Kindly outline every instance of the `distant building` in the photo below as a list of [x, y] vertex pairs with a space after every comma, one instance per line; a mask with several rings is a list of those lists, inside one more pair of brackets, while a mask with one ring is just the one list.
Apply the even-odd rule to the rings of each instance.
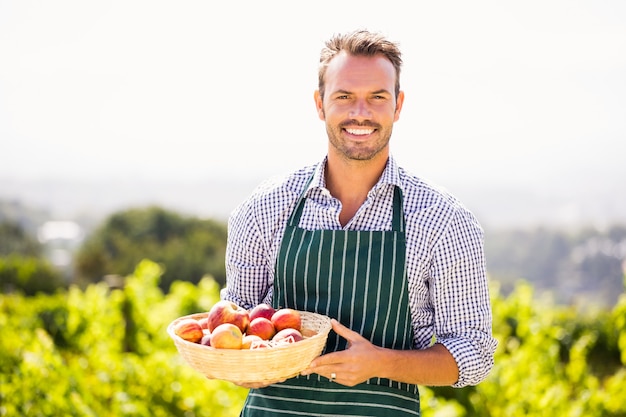
[[39, 227], [37, 234], [38, 239], [44, 247], [45, 254], [48, 260], [64, 274], [69, 281], [73, 277], [73, 257], [75, 251], [83, 241], [85, 234], [82, 228], [75, 221], [47, 221]]

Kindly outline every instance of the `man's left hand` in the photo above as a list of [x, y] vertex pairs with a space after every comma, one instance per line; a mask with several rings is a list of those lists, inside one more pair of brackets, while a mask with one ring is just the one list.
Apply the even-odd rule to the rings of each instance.
[[325, 354], [313, 360], [307, 369], [301, 372], [302, 375], [308, 375], [314, 373], [324, 376], [335, 382], [348, 386], [354, 386], [371, 378], [377, 376], [376, 371], [377, 357], [381, 354], [383, 349], [372, 344], [358, 333], [344, 326], [334, 319], [331, 319], [332, 329], [340, 336], [344, 338], [348, 341], [348, 346], [346, 350]]

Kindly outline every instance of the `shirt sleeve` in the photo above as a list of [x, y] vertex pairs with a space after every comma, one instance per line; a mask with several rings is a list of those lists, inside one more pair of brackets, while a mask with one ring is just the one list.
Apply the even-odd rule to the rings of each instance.
[[452, 386], [461, 387], [477, 384], [486, 378], [494, 363], [494, 353], [498, 342], [492, 337], [492, 317], [485, 263], [483, 239], [483, 231], [475, 218], [468, 210], [458, 208], [434, 249], [433, 263], [431, 267], [432, 287], [431, 299], [435, 310], [435, 328], [436, 342], [445, 346], [455, 359], [459, 370], [459, 380]]
[[255, 213], [253, 200], [248, 200], [233, 211], [228, 221], [228, 235], [226, 253], [226, 286], [221, 292], [221, 298], [231, 301], [244, 308], [249, 309], [262, 302], [271, 303], [273, 276], [272, 268], [268, 268], [268, 250], [267, 245], [264, 241], [261, 232]]

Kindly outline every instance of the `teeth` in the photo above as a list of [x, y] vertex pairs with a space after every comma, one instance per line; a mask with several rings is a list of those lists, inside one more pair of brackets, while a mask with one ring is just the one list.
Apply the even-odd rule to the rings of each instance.
[[371, 129], [346, 129], [347, 132], [353, 135], [366, 135], [370, 134], [375, 130]]

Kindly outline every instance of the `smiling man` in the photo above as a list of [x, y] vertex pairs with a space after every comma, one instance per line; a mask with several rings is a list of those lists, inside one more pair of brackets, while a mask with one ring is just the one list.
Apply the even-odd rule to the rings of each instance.
[[481, 383], [492, 367], [496, 344], [491, 331], [491, 312], [485, 268], [482, 230], [475, 217], [457, 199], [398, 166], [388, 149], [394, 123], [399, 119], [405, 97], [400, 88], [401, 53], [397, 45], [379, 34], [364, 30], [332, 37], [321, 52], [318, 90], [313, 94], [319, 118], [325, 123], [328, 139], [328, 153], [321, 162], [260, 186], [230, 217], [227, 253], [227, 284], [221, 296], [248, 309], [263, 302], [333, 317], [333, 328], [323, 355], [314, 360], [297, 378], [252, 385], [241, 416], [420, 416], [418, 385], [447, 385], [459, 387]]

